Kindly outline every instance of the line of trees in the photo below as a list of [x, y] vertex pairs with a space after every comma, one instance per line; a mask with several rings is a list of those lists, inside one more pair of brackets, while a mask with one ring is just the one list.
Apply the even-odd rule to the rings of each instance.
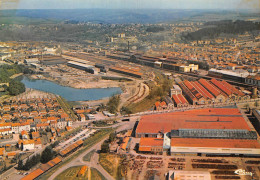
[[109, 102], [107, 104], [107, 110], [111, 113], [115, 114], [117, 111], [120, 101], [120, 95], [112, 95], [114, 96], [110, 97]]
[[116, 138], [116, 132], [112, 132], [109, 136], [109, 138], [103, 142], [103, 144], [101, 146], [101, 153], [108, 153], [109, 151], [109, 144], [115, 140]]
[[24, 164], [22, 160], [20, 160], [18, 161], [18, 165], [17, 169], [19, 170], [23, 170], [27, 171], [29, 170], [40, 162], [44, 164], [53, 159], [57, 154], [57, 152], [52, 149], [58, 144], [56, 143], [55, 143], [51, 145], [46, 147], [40, 156], [40, 154], [37, 154], [33, 156], [32, 157], [27, 159], [26, 163]]
[[41, 156], [42, 155], [38, 154], [35, 155], [30, 158], [29, 157], [24, 165], [22, 160], [19, 160], [18, 165], [18, 170], [23, 170], [27, 171], [29, 170], [34, 166], [40, 162]]

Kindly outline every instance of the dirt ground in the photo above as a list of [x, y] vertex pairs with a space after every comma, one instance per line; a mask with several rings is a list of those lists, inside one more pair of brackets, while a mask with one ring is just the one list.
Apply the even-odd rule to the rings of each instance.
[[[159, 179], [165, 179], [165, 174], [172, 170], [200, 171], [209, 171], [211, 174], [211, 179], [214, 180], [218, 178], [214, 177], [217, 175], [222, 176], [227, 176], [229, 177], [234, 176], [238, 177], [243, 180], [259, 179], [260, 175], [259, 172], [260, 170], [260, 162], [259, 158], [251, 158], [229, 157], [209, 157], [187, 156], [182, 155], [178, 156], [154, 155], [139, 155], [127, 154], [127, 159], [125, 163], [129, 167], [126, 174], [126, 179], [133, 180], [143, 179], [147, 180], [151, 175], [155, 174], [161, 178]], [[233, 165], [237, 167], [237, 169], [219, 169], [199, 168], [195, 168], [193, 164], [212, 165], [222, 165], [223, 167], [227, 165], [227, 167]], [[253, 172], [253, 177], [249, 175], [243, 176], [235, 175], [234, 171], [238, 169], [242, 169], [248, 172]], [[246, 161], [255, 161], [259, 162], [259, 164], [251, 164]], [[223, 171], [227, 171], [230, 175], [225, 175]], [[205, 161], [209, 162], [197, 162], [195, 161]], [[216, 172], [219, 173], [221, 174], [216, 174]]]

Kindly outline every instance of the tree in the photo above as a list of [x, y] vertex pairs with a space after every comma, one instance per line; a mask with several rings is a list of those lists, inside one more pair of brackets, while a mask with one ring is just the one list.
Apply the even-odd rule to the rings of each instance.
[[102, 103], [98, 106], [97, 111], [102, 111], [106, 108], [104, 104]]
[[109, 112], [115, 114], [117, 111], [120, 101], [120, 95], [112, 95], [114, 96], [110, 97], [109, 102], [107, 104], [107, 108]]
[[113, 142], [114, 141], [116, 137], [116, 133], [115, 132], [111, 132], [113, 133], [110, 133], [109, 138], [109, 142]]
[[127, 107], [123, 106], [120, 111], [122, 115], [123, 114], [129, 114], [127, 115], [132, 114], [132, 111]]
[[28, 171], [31, 167], [31, 163], [29, 157], [26, 161], [25, 165], [23, 166], [23, 170], [24, 170]]
[[109, 145], [105, 140], [101, 146], [101, 153], [108, 153], [109, 151]]
[[258, 107], [259, 105], [257, 100], [254, 105], [256, 106], [254, 107]]
[[40, 161], [42, 162], [40, 163], [46, 163], [52, 159], [53, 159], [53, 158], [56, 153], [53, 151], [51, 146], [47, 146], [49, 147], [46, 147], [44, 151], [42, 152]]
[[18, 170], [23, 170], [23, 161], [21, 160], [19, 160], [18, 165]]
[[19, 81], [13, 80], [11, 81], [10, 81], [8, 89], [10, 95], [15, 95], [15, 96], [21, 93], [25, 92], [25, 85]]

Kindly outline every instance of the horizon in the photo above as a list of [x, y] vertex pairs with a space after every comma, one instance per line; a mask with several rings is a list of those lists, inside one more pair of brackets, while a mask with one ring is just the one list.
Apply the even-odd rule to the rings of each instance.
[[260, 11], [260, 1], [256, 0], [221, 0], [217, 1], [213, 0], [155, 0], [120, 0], [67, 0], [46, 0], [42, 1], [36, 0], [0, 0], [0, 10], [9, 10], [32, 9], [64, 9], [62, 10], [71, 9], [124, 9], [128, 10], [141, 9], [157, 9], [182, 10], [243, 10]]

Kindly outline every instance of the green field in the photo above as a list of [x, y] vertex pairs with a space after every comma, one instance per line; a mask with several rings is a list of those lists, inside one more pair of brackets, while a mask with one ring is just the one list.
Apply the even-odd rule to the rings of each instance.
[[99, 156], [99, 162], [102, 167], [113, 177], [116, 179], [121, 179], [122, 177], [121, 178], [121, 174], [120, 170], [121, 172], [120, 164], [122, 160], [120, 157], [120, 156], [113, 154], [105, 153], [101, 153]]
[[155, 97], [151, 99], [150, 99], [146, 97], [147, 98], [145, 98], [139, 102], [137, 103], [131, 104], [128, 106], [126, 107], [130, 109], [129, 110], [133, 113], [141, 112], [149, 110], [153, 107], [156, 101], [160, 100], [160, 97]]
[[91, 168], [91, 180], [106, 180], [106, 179], [97, 169], [93, 168]]
[[64, 171], [55, 178], [55, 180], [72, 180], [70, 179], [79, 180], [87, 180], [88, 178], [88, 168], [86, 171], [84, 175], [80, 177], [77, 176], [77, 175], [80, 170], [82, 166], [73, 166], [75, 167], [68, 168], [68, 169]]
[[92, 156], [94, 155], [95, 151], [96, 150], [93, 150], [91, 151], [83, 157], [83, 160], [89, 162], [90, 162]]

